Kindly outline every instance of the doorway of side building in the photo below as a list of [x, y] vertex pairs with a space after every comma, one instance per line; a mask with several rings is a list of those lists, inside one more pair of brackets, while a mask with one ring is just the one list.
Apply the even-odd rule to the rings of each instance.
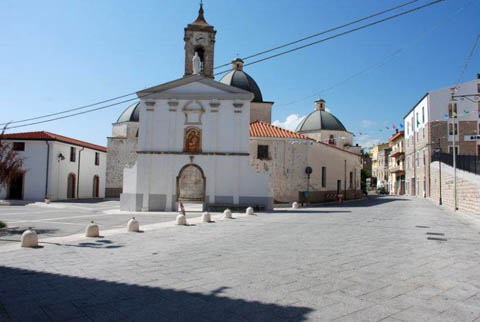
[[75, 197], [76, 179], [75, 174], [71, 173], [68, 175], [67, 184], [67, 198], [70, 199], [76, 198]]
[[24, 174], [20, 174], [16, 176], [10, 181], [8, 188], [8, 199], [21, 200], [23, 200], [24, 180]]
[[92, 197], [95, 198], [99, 198], [99, 176], [95, 175], [93, 178], [93, 182]]
[[337, 180], [337, 195], [340, 194], [341, 188], [341, 180]]
[[205, 206], [205, 197], [206, 179], [202, 169], [198, 165], [190, 164], [185, 166], [181, 169], [177, 178], [177, 189], [176, 194], [177, 204], [180, 211], [180, 202], [184, 205], [186, 211], [202, 211]]

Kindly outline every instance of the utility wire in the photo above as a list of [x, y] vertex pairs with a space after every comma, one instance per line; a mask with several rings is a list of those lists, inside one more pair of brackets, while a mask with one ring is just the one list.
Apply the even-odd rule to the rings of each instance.
[[17, 123], [21, 123], [48, 117], [67, 113], [79, 110], [98, 105], [123, 98], [136, 94], [136, 92], [134, 92], [127, 94], [123, 95], [113, 98], [105, 100], [95, 103], [82, 106], [62, 111], [44, 115], [21, 120], [13, 121], [5, 123], [0, 123], [0, 125], [5, 125]]
[[[281, 45], [249, 56], [243, 58], [241, 59], [246, 60], [270, 52], [316, 37], [357, 23], [383, 14], [406, 6], [419, 1], [420, 0], [412, 0], [393, 7], [370, 15], [347, 23], [333, 28], [328, 29], [306, 37]], [[83, 109], [117, 100], [126, 97], [136, 94], [133, 92], [128, 94], [127, 94], [95, 103], [82, 106], [75, 108], [69, 109], [62, 111], [44, 115], [10, 122], [6, 123], [0, 123], [0, 125], [4, 125], [11, 124], [20, 123], [49, 117], [63, 114]], [[216, 69], [230, 65], [230, 63], [227, 63], [213, 68]], [[214, 75], [216, 76], [225, 73], [221, 72]]]
[[473, 56], [480, 39], [480, 33], [479, 33], [470, 52], [470, 53], [465, 62], [461, 72], [457, 81], [457, 84], [461, 84], [460, 83], [463, 78], [465, 72]]
[[342, 85], [350, 80], [377, 68], [383, 67], [385, 65], [396, 56], [406, 51], [416, 45], [420, 42], [427, 36], [434, 31], [438, 29], [443, 26], [453, 18], [465, 9], [465, 8], [473, 3], [473, 0], [470, 0], [463, 6], [457, 9], [454, 13], [447, 17], [448, 19], [443, 19], [440, 24], [422, 34], [418, 39], [411, 43], [409, 46], [397, 49], [389, 55], [380, 61], [364, 69], [357, 72], [334, 84], [311, 95], [283, 104], [276, 105], [276, 108], [283, 107], [298, 103], [307, 99], [319, 96], [321, 94], [331, 90], [337, 87]]
[[[284, 55], [302, 49], [342, 36], [370, 27], [375, 25], [425, 8], [444, 1], [446, 0], [435, 0], [424, 5], [410, 9], [395, 15], [390, 16], [356, 28], [310, 43], [270, 56], [245, 64], [244, 66], [252, 65]], [[96, 108], [72, 114], [36, 122], [9, 127], [8, 129], [18, 128], [33, 125], [45, 123], [84, 114], [100, 110], [127, 102], [128, 102], [138, 99], [134, 98]], [[27, 119], [19, 121], [15, 121], [4, 123], [0, 123], [0, 125], [3, 125], [15, 123], [22, 123], [30, 120], [34, 120], [67, 113], [73, 111], [102, 104], [103, 103], [112, 101], [135, 94], [136, 92], [126, 94], [118, 97], [87, 105], [68, 110], [37, 117]], [[214, 76], [228, 72], [228, 70], [214, 74]], [[148, 94], [144, 96], [151, 95], [152, 94]]]
[[38, 121], [30, 123], [18, 125], [10, 127], [7, 127], [7, 129], [11, 129], [29, 126], [39, 124], [50, 122], [71, 117], [89, 113], [92, 112], [104, 109], [121, 104], [132, 101], [155, 94], [155, 92], [154, 92], [143, 95], [141, 95], [138, 97], [133, 98], [125, 100], [104, 106], [76, 113], [58, 117], [41, 121]]
[[[285, 51], [245, 64], [243, 66], [247, 66], [259, 63], [268, 60], [306, 48], [326, 41], [346, 35], [381, 23], [402, 16], [425, 8], [439, 3], [446, 0], [435, 0], [424, 5], [387, 17], [361, 26], [356, 28], [351, 29], [329, 37], [321, 39], [317, 41], [313, 42]], [[215, 75], [227, 72], [229, 71], [223, 71], [216, 74]]]
[[[381, 11], [359, 19], [346, 23], [342, 25], [325, 30], [290, 42], [270, 49], [265, 50], [261, 52], [250, 55], [242, 58], [242, 60], [247, 60], [251, 58], [259, 56], [279, 49], [284, 48], [297, 43], [334, 31], [369, 19], [389, 12], [407, 6], [411, 4], [420, 1], [418, 0], [412, 0], [414, 1], [409, 1], [388, 9]], [[213, 68], [216, 69], [231, 65], [227, 63], [222, 65]]]

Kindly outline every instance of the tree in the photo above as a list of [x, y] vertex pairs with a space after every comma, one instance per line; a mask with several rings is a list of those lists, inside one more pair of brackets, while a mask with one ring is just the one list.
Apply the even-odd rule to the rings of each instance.
[[24, 170], [22, 169], [23, 159], [17, 153], [13, 148], [12, 144], [9, 143], [2, 140], [4, 137], [7, 126], [6, 124], [1, 133], [0, 138], [0, 187], [7, 187], [11, 180], [24, 173]]

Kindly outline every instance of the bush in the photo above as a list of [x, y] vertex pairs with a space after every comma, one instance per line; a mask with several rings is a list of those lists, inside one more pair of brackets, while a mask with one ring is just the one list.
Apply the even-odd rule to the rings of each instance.
[[4, 228], [8, 226], [4, 223], [5, 222], [0, 221], [0, 228]]

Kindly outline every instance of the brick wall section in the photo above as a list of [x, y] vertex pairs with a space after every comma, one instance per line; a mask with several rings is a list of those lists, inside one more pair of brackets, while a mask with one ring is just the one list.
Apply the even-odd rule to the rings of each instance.
[[[476, 175], [457, 169], [457, 206], [459, 211], [470, 214], [480, 215], [480, 176]], [[451, 209], [454, 209], [454, 185], [453, 168], [443, 163], [441, 165], [442, 197], [443, 205]], [[439, 184], [439, 162], [433, 162], [430, 167], [431, 175], [431, 199], [438, 204], [440, 195]]]

